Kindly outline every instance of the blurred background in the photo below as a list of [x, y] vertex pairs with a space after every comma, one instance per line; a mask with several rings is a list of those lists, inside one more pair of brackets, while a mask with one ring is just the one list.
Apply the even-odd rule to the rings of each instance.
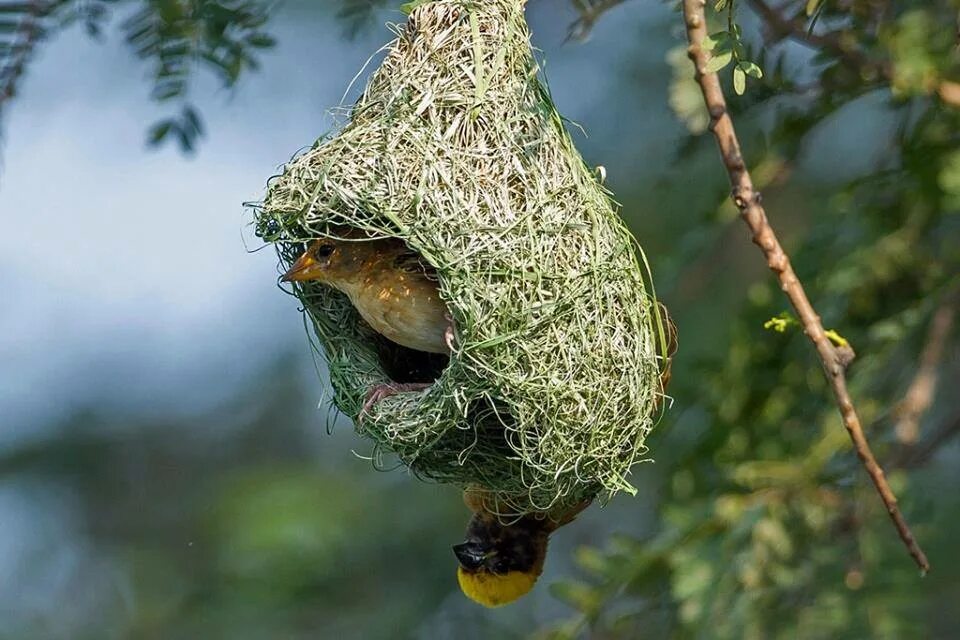
[[[242, 202], [261, 199], [268, 176], [335, 124], [328, 110], [354, 100], [377, 56], [349, 89], [352, 78], [391, 36], [383, 22], [403, 22], [396, 2], [294, 2], [271, 5], [238, 31], [252, 51], [212, 61], [192, 50], [182, 86], [159, 39], [177, 36], [169, 11], [193, 6], [192, 21], [217, 22], [216, 7], [257, 9], [259, 2], [58, 1], [20, 16], [28, 3], [0, 3], [0, 105], [2, 112], [0, 275], [0, 638], [204, 638], [825, 637], [956, 637], [960, 632], [960, 490], [960, 411], [956, 312], [960, 250], [960, 97], [949, 93], [957, 77], [956, 2], [790, 3], [774, 17], [761, 1], [736, 7], [745, 53], [765, 70], [730, 104], [768, 210], [827, 325], [850, 339], [859, 355], [850, 372], [853, 395], [878, 455], [935, 569], [922, 579], [900, 543], [849, 444], [813, 351], [796, 327], [779, 334], [763, 324], [788, 308], [729, 202], [726, 181], [705, 121], [684, 55], [681, 17], [671, 3], [530, 0], [527, 16], [555, 99], [588, 163], [604, 166], [625, 218], [651, 260], [656, 286], [680, 327], [671, 405], [650, 442], [652, 461], [633, 471], [638, 493], [592, 509], [554, 537], [544, 576], [533, 594], [504, 609], [482, 610], [459, 594], [451, 545], [461, 540], [468, 515], [455, 488], [424, 484], [401, 470], [377, 471], [366, 457], [372, 450], [343, 419], [331, 422], [323, 362], [314, 362], [297, 302], [277, 288], [277, 256], [254, 237]], [[804, 12], [813, 3], [814, 32]]]

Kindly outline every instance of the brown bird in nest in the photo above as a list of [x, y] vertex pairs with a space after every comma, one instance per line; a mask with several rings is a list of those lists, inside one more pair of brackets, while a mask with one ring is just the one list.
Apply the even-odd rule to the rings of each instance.
[[[449, 354], [452, 349], [454, 336], [452, 318], [446, 305], [439, 294], [438, 280], [435, 270], [401, 240], [392, 238], [370, 239], [350, 230], [340, 238], [324, 238], [313, 241], [307, 249], [281, 278], [283, 282], [315, 281], [333, 287], [346, 294], [362, 318], [377, 332], [389, 340], [406, 348], [431, 354]], [[368, 412], [376, 402], [396, 393], [419, 390], [431, 386], [429, 382], [393, 382], [375, 386], [368, 394], [362, 413]]]

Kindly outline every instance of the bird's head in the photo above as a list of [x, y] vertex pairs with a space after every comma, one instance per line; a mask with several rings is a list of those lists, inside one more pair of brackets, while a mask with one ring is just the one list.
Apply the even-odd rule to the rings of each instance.
[[281, 282], [315, 281], [331, 285], [335, 285], [344, 281], [355, 275], [370, 249], [371, 242], [329, 238], [322, 238], [312, 242], [308, 248], [286, 272], [281, 278]]
[[495, 607], [507, 604], [521, 597], [532, 589], [542, 571], [547, 549], [548, 530], [540, 521], [531, 517], [525, 517], [513, 524], [505, 525], [490, 516], [475, 515], [468, 528], [466, 541], [452, 547], [459, 562], [458, 581], [463, 593], [471, 599], [487, 607]]

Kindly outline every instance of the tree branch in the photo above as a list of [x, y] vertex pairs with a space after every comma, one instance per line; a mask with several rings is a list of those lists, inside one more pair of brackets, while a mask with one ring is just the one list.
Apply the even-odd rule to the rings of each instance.
[[769, 268], [775, 273], [783, 290], [797, 313], [806, 334], [818, 352], [845, 426], [853, 442], [857, 454], [874, 484], [903, 542], [922, 571], [929, 571], [929, 563], [898, 508], [896, 498], [870, 448], [847, 388], [845, 370], [855, 355], [850, 347], [835, 347], [825, 334], [824, 328], [776, 235], [768, 221], [759, 192], [755, 190], [741, 153], [740, 147], [717, 75], [706, 72], [707, 54], [700, 44], [707, 34], [704, 0], [683, 0], [683, 10], [689, 45], [688, 54], [695, 67], [695, 77], [701, 89], [711, 121], [710, 127], [718, 143], [720, 152], [732, 186], [732, 197], [751, 233], [753, 240], [763, 252]]
[[580, 17], [570, 26], [568, 33], [568, 39], [582, 41], [587, 39], [597, 21], [609, 10], [625, 2], [627, 0], [573, 0], [574, 7], [578, 12]]
[[938, 307], [932, 318], [927, 338], [921, 356], [917, 372], [902, 400], [893, 412], [896, 418], [895, 432], [899, 441], [908, 445], [916, 442], [919, 434], [919, 422], [931, 405], [937, 388], [938, 370], [954, 320], [955, 308], [955, 300], [951, 296]]
[[960, 413], [956, 413], [951, 419], [946, 421], [933, 431], [929, 437], [919, 444], [902, 448], [899, 453], [890, 463], [891, 468], [910, 469], [917, 468], [926, 464], [939, 449], [960, 433]]
[[844, 41], [839, 33], [817, 34], [809, 31], [805, 20], [798, 18], [788, 18], [762, 0], [748, 0], [748, 3], [778, 39], [790, 38], [800, 43], [813, 48], [825, 50], [835, 55], [845, 63], [861, 72], [867, 71], [876, 72], [881, 71], [878, 65], [869, 60], [863, 52]]
[[[823, 34], [816, 34], [809, 31], [805, 20], [797, 17], [788, 18], [762, 0], [748, 0], [749, 4], [761, 19], [777, 38], [789, 38], [804, 45], [832, 53], [844, 64], [864, 77], [874, 80], [881, 79], [890, 84], [894, 79], [894, 67], [888, 62], [873, 60], [852, 42], [844, 38], [842, 32], [834, 32]], [[960, 107], [960, 84], [949, 80], [942, 80], [931, 88], [939, 97], [942, 102], [953, 107]]]
[[940, 98], [943, 102], [951, 105], [960, 108], [960, 82], [945, 80], [938, 85], [937, 92]]

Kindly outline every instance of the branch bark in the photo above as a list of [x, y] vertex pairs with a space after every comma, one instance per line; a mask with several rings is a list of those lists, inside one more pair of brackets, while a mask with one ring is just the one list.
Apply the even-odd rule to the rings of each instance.
[[949, 296], [947, 300], [937, 308], [931, 321], [928, 335], [920, 359], [918, 370], [903, 399], [893, 412], [897, 419], [894, 431], [899, 441], [908, 445], [915, 443], [918, 438], [921, 419], [931, 405], [936, 391], [938, 379], [938, 370], [954, 320], [955, 309], [953, 296]]
[[700, 44], [707, 34], [704, 0], [683, 0], [683, 12], [689, 44], [688, 54], [695, 67], [695, 77], [701, 89], [711, 120], [710, 127], [716, 139], [732, 188], [732, 197], [752, 235], [753, 242], [760, 247], [770, 268], [778, 278], [782, 289], [796, 311], [805, 333], [816, 348], [835, 398], [845, 427], [854, 445], [857, 454], [874, 484], [905, 546], [923, 572], [929, 571], [930, 565], [899, 509], [896, 498], [870, 448], [847, 388], [845, 369], [856, 354], [847, 346], [835, 346], [826, 335], [822, 324], [766, 216], [759, 192], [755, 190], [749, 173], [745, 165], [732, 120], [727, 111], [725, 100], [717, 74], [705, 72], [707, 53]]
[[945, 445], [960, 434], [960, 413], [957, 413], [934, 430], [923, 442], [907, 447], [902, 448], [899, 453], [890, 463], [891, 468], [910, 469], [917, 468], [927, 464], [932, 457]]

